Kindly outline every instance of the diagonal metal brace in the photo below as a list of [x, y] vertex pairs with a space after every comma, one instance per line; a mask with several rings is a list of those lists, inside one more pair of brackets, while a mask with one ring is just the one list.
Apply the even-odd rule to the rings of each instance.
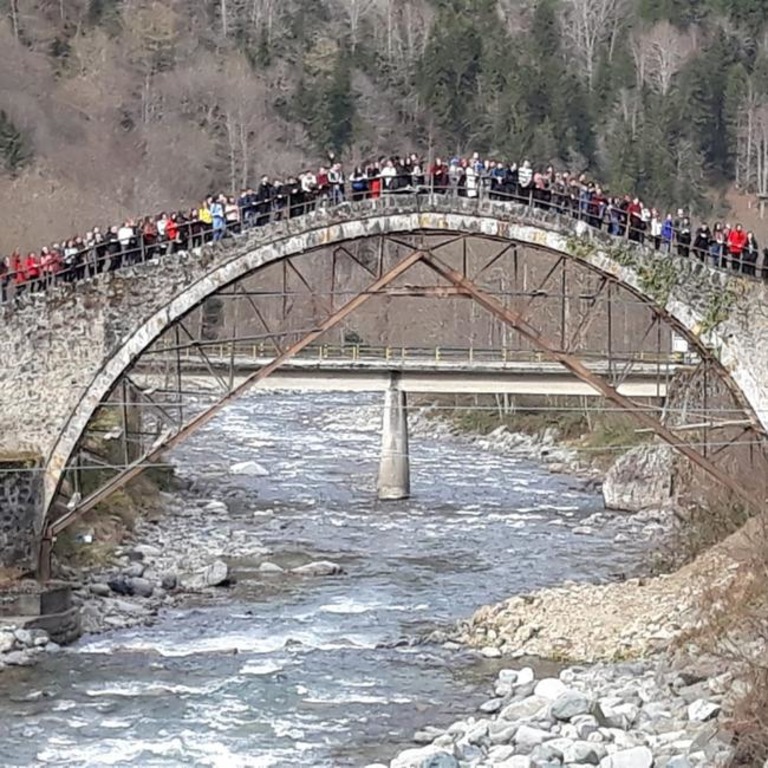
[[650, 428], [664, 441], [730, 490], [757, 513], [764, 508], [764, 500], [752, 494], [673, 432], [648, 414], [642, 406], [620, 393], [602, 377], [592, 371], [576, 357], [561, 350], [537, 331], [523, 315], [507, 308], [494, 297], [477, 287], [473, 282], [432, 254], [425, 254], [422, 261], [446, 280], [461, 288], [490, 313], [512, 327], [550, 358], [560, 363], [578, 378], [596, 390], [606, 398], [631, 414], [644, 426]]
[[236, 399], [260, 381], [267, 377], [323, 334], [330, 330], [374, 296], [381, 294], [386, 287], [415, 264], [424, 258], [426, 252], [417, 250], [405, 257], [387, 272], [331, 315], [317, 327], [277, 356], [270, 362], [248, 376], [208, 408], [194, 417], [184, 426], [140, 458], [122, 470], [98, 490], [85, 499], [76, 507], [49, 525], [44, 535], [48, 542], [77, 519], [149, 467], [162, 453], [180, 442], [210, 421], [224, 407]]

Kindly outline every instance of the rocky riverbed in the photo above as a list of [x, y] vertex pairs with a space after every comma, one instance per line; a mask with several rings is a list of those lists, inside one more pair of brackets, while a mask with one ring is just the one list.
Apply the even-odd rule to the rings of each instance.
[[[599, 541], [603, 558], [613, 549], [613, 581], [597, 585], [560, 580], [560, 585], [519, 592], [515, 597], [480, 609], [459, 623], [457, 631], [417, 622], [408, 637], [390, 638], [390, 644], [440, 649], [441, 659], [463, 664], [469, 656], [505, 667], [474, 714], [448, 727], [425, 727], [415, 734], [415, 745], [391, 760], [391, 768], [488, 768], [547, 768], [564, 765], [601, 765], [605, 768], [679, 768], [723, 765], [727, 746], [716, 737], [728, 681], [717, 669], [706, 675], [666, 668], [665, 648], [696, 624], [694, 609], [698, 586], [707, 579], [728, 577], [728, 563], [716, 559], [669, 577], [649, 580], [637, 574], [639, 548], [650, 551], [671, 525], [670, 511], [659, 507], [633, 515], [618, 515], [594, 509], [587, 514], [578, 512], [582, 490], [595, 487], [591, 478], [576, 491], [561, 483], [552, 494], [529, 487], [524, 473], [504, 481], [531, 496], [518, 502], [510, 518], [501, 507], [458, 509], [457, 531], [475, 531], [475, 515], [483, 528], [502, 520], [513, 538], [534, 525], [550, 546], [549, 567], [554, 573], [582, 542]], [[122, 637], [119, 631], [134, 626], [130, 639], [103, 646], [137, 652], [137, 631], [170, 613], [230, 600], [231, 586], [241, 577], [258, 580], [260, 595], [302, 593], [301, 583], [332, 581], [360, 562], [307, 547], [285, 552], [278, 545], [281, 525], [298, 524], [269, 502], [270, 482], [281, 481], [274, 498], [284, 495], [304, 470], [291, 465], [287, 474], [248, 459], [245, 448], [242, 456], [209, 467], [202, 482], [199, 466], [184, 471], [185, 491], [163, 495], [164, 515], [138, 524], [134, 537], [115, 553], [114, 563], [83, 575], [74, 598], [81, 603], [84, 631]], [[496, 467], [497, 459], [552, 461], [556, 470], [582, 471], [572, 450], [558, 446], [554, 434], [532, 438], [501, 431], [483, 438], [459, 437], [452, 428], [425, 418], [413, 418], [413, 438], [436, 442], [436, 455], [444, 461], [445, 439], [459, 439], [481, 452]], [[43, 639], [10, 631], [0, 636], [8, 650], [0, 664], [25, 664], [59, 650]], [[320, 432], [341, 419], [345, 431], [375, 443], [377, 405], [317, 418]], [[521, 655], [598, 662], [563, 670], [558, 679], [537, 680], [530, 668], [512, 668]], [[499, 562], [505, 573], [533, 568], [522, 549]], [[437, 536], [439, 532], [430, 518], [421, 518], [418, 536]], [[321, 440], [313, 433], [295, 453], [308, 468], [315, 459], [303, 456], [306, 446]], [[279, 670], [285, 659], [272, 663], [246, 661], [246, 668]], [[379, 534], [383, 543], [400, 523], [386, 518]], [[236, 654], [245, 640], [241, 634], [221, 647]], [[335, 514], [338, 536], [342, 536], [351, 518]], [[351, 441], [345, 455], [351, 463], [360, 455], [359, 445]], [[249, 489], [258, 486], [264, 499], [255, 507]], [[323, 610], [342, 611], [337, 595]], [[412, 584], [421, 579], [422, 562], [417, 559]], [[306, 536], [316, 540], [320, 528], [306, 526]], [[498, 577], [484, 581], [486, 600]], [[263, 765], [295, 765], [294, 757]], [[248, 448], [265, 436], [248, 433]], [[381, 743], [377, 754], [388, 759], [392, 753]], [[363, 760], [324, 764], [364, 765]], [[302, 504], [315, 505], [311, 497], [302, 496]], [[461, 542], [448, 547], [454, 557]], [[234, 422], [241, 432], [245, 416]], [[248, 765], [232, 757], [231, 766]], [[621, 659], [645, 657], [629, 663]]]
[[[446, 728], [425, 728], [413, 736], [419, 745], [403, 751], [388, 763], [389, 768], [545, 768], [587, 766], [606, 768], [716, 768], [727, 764], [730, 748], [718, 730], [717, 718], [733, 681], [729, 674], [708, 678], [664, 669], [663, 660], [653, 660], [566, 668], [557, 678], [538, 679], [531, 667], [501, 669], [489, 698], [474, 716], [454, 722]], [[368, 768], [386, 768], [386, 764], [374, 764]]]

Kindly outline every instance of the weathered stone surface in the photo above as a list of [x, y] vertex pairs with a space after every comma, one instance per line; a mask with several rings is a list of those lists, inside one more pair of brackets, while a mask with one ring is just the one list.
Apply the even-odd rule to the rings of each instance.
[[662, 506], [670, 500], [672, 485], [673, 450], [667, 446], [654, 444], [638, 446], [619, 457], [609, 469], [604, 480], [602, 488], [605, 504], [608, 509], [636, 512], [647, 509]]
[[226, 563], [220, 560], [216, 560], [210, 565], [200, 571], [190, 574], [183, 575], [180, 580], [180, 586], [185, 589], [195, 590], [225, 585], [229, 579], [229, 569]]
[[329, 561], [315, 561], [304, 565], [293, 568], [291, 572], [298, 575], [309, 576], [318, 576], [339, 575], [345, 572], [343, 568], [339, 564]]
[[[36, 559], [34, 527], [43, 509], [43, 490], [42, 475], [39, 469], [41, 461], [36, 458], [0, 459], [0, 551], [0, 567], [8, 567], [19, 566], [23, 568], [32, 567]], [[0, 393], [0, 403], [4, 396]], [[0, 426], [0, 434], [4, 427]], [[22, 413], [17, 418], [22, 419]]]
[[390, 764], [390, 768], [458, 768], [458, 762], [453, 755], [439, 747], [430, 746], [421, 748], [408, 750], [400, 753]]
[[568, 690], [563, 693], [553, 702], [550, 710], [553, 717], [559, 720], [567, 721], [574, 717], [581, 715], [587, 714], [591, 711], [592, 704], [591, 700], [585, 695], [577, 691]]
[[646, 747], [636, 747], [629, 749], [620, 751], [605, 757], [600, 761], [600, 768], [652, 768], [654, 761], [653, 755], [650, 749]]
[[704, 722], [710, 720], [715, 717], [720, 713], [721, 709], [720, 705], [703, 699], [699, 699], [691, 703], [687, 708], [688, 717], [691, 721], [700, 722]]

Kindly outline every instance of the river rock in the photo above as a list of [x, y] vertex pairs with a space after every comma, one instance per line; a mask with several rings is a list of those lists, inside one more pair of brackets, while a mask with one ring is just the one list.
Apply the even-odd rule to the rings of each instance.
[[160, 578], [160, 584], [161, 588], [167, 591], [172, 591], [176, 589], [178, 585], [178, 575], [174, 572], [170, 571], [162, 574]]
[[498, 712], [502, 707], [504, 703], [504, 699], [500, 698], [493, 698], [482, 703], [479, 707], [479, 711], [488, 714], [492, 714]]
[[137, 577], [130, 580], [130, 586], [132, 595], [144, 598], [148, 598], [152, 596], [154, 589], [152, 582], [144, 578]]
[[654, 507], [662, 506], [669, 501], [671, 495], [673, 454], [672, 449], [665, 445], [648, 444], [635, 447], [617, 459], [607, 472], [602, 488], [605, 504], [608, 509], [635, 512]]
[[284, 569], [280, 566], [274, 563], [270, 562], [264, 562], [259, 565], [259, 572], [267, 575], [284, 573]]
[[500, 714], [501, 718], [508, 721], [514, 721], [526, 718], [531, 718], [541, 714], [546, 714], [548, 708], [550, 704], [550, 700], [537, 696], [529, 696], [522, 700], [513, 702], [504, 708]]
[[7, 631], [2, 631], [0, 634], [0, 653], [6, 653], [12, 650], [15, 644], [15, 638], [13, 632]]
[[162, 550], [158, 547], [148, 544], [138, 544], [133, 547], [132, 551], [140, 554], [144, 558], [155, 558], [162, 555]]
[[653, 755], [651, 751], [648, 747], [636, 747], [616, 752], [614, 754], [603, 757], [599, 764], [601, 768], [652, 768], [654, 761]]
[[530, 753], [533, 749], [547, 740], [553, 738], [553, 735], [548, 731], [528, 725], [521, 725], [515, 734], [514, 741], [518, 751], [522, 753]]
[[340, 575], [345, 573], [344, 569], [338, 564], [331, 561], [314, 561], [291, 569], [291, 573], [304, 576], [319, 576]]
[[108, 597], [112, 591], [108, 585], [101, 582], [97, 582], [89, 585], [89, 589], [92, 594], [103, 597]]
[[145, 567], [142, 562], [136, 561], [130, 565], [123, 571], [123, 575], [129, 579], [137, 578], [142, 577], [145, 571]]
[[544, 678], [537, 683], [534, 689], [534, 695], [545, 699], [554, 700], [569, 690], [563, 682], [556, 678]]
[[687, 711], [689, 720], [697, 722], [704, 722], [714, 718], [721, 712], [721, 707], [717, 704], [703, 699], [699, 699], [691, 703], [688, 707]]
[[535, 673], [531, 667], [525, 667], [517, 671], [515, 680], [514, 681], [516, 686], [523, 686], [534, 682], [535, 678]]
[[230, 473], [232, 474], [245, 475], [255, 477], [264, 477], [269, 475], [269, 471], [257, 462], [253, 461], [246, 461], [234, 464], [230, 468]]
[[426, 747], [414, 749], [409, 749], [402, 752], [390, 762], [390, 768], [459, 768], [459, 764], [455, 757], [444, 749], [433, 745]]
[[26, 629], [15, 629], [14, 636], [17, 642], [22, 645], [28, 647], [33, 645], [33, 635], [31, 631]]
[[6, 654], [3, 657], [3, 662], [10, 666], [30, 666], [34, 663], [34, 659], [28, 651], [17, 650]]
[[212, 564], [201, 570], [191, 574], [186, 574], [181, 577], [180, 583], [183, 588], [193, 590], [219, 586], [226, 586], [229, 582], [229, 569], [226, 563], [221, 560], [216, 560]]
[[551, 714], [555, 719], [563, 721], [568, 721], [577, 716], [587, 714], [591, 711], [592, 703], [588, 697], [577, 691], [567, 690], [555, 699], [552, 704], [551, 709]]
[[127, 596], [131, 594], [129, 581], [127, 577], [123, 575], [110, 579], [107, 583], [112, 592], [119, 595], [125, 595]]

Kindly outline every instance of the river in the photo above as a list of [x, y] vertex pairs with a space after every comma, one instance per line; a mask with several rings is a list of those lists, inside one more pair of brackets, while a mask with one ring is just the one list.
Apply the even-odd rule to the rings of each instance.
[[[238, 585], [164, 613], [154, 625], [92, 637], [30, 669], [3, 672], [0, 706], [0, 763], [4, 766], [277, 766], [358, 766], [392, 757], [422, 724], [444, 725], [472, 712], [487, 696], [491, 676], [500, 662], [431, 644], [406, 642], [468, 615], [483, 604], [569, 579], [597, 581], [631, 567], [640, 557], [641, 545], [614, 544], [611, 528], [585, 536], [572, 532], [583, 518], [602, 509], [601, 497], [567, 476], [554, 476], [536, 465], [476, 447], [461, 439], [412, 438], [412, 499], [394, 504], [374, 501], [379, 446], [378, 399], [366, 395], [263, 393], [238, 401], [172, 456], [182, 475], [193, 480], [192, 493], [226, 500], [239, 528], [254, 533], [272, 552], [267, 559], [286, 566], [324, 558], [342, 564], [347, 575], [324, 578], [265, 577], [256, 570], [261, 557], [234, 562]], [[267, 468], [268, 476], [232, 475], [228, 470], [234, 463], [254, 459]]]

